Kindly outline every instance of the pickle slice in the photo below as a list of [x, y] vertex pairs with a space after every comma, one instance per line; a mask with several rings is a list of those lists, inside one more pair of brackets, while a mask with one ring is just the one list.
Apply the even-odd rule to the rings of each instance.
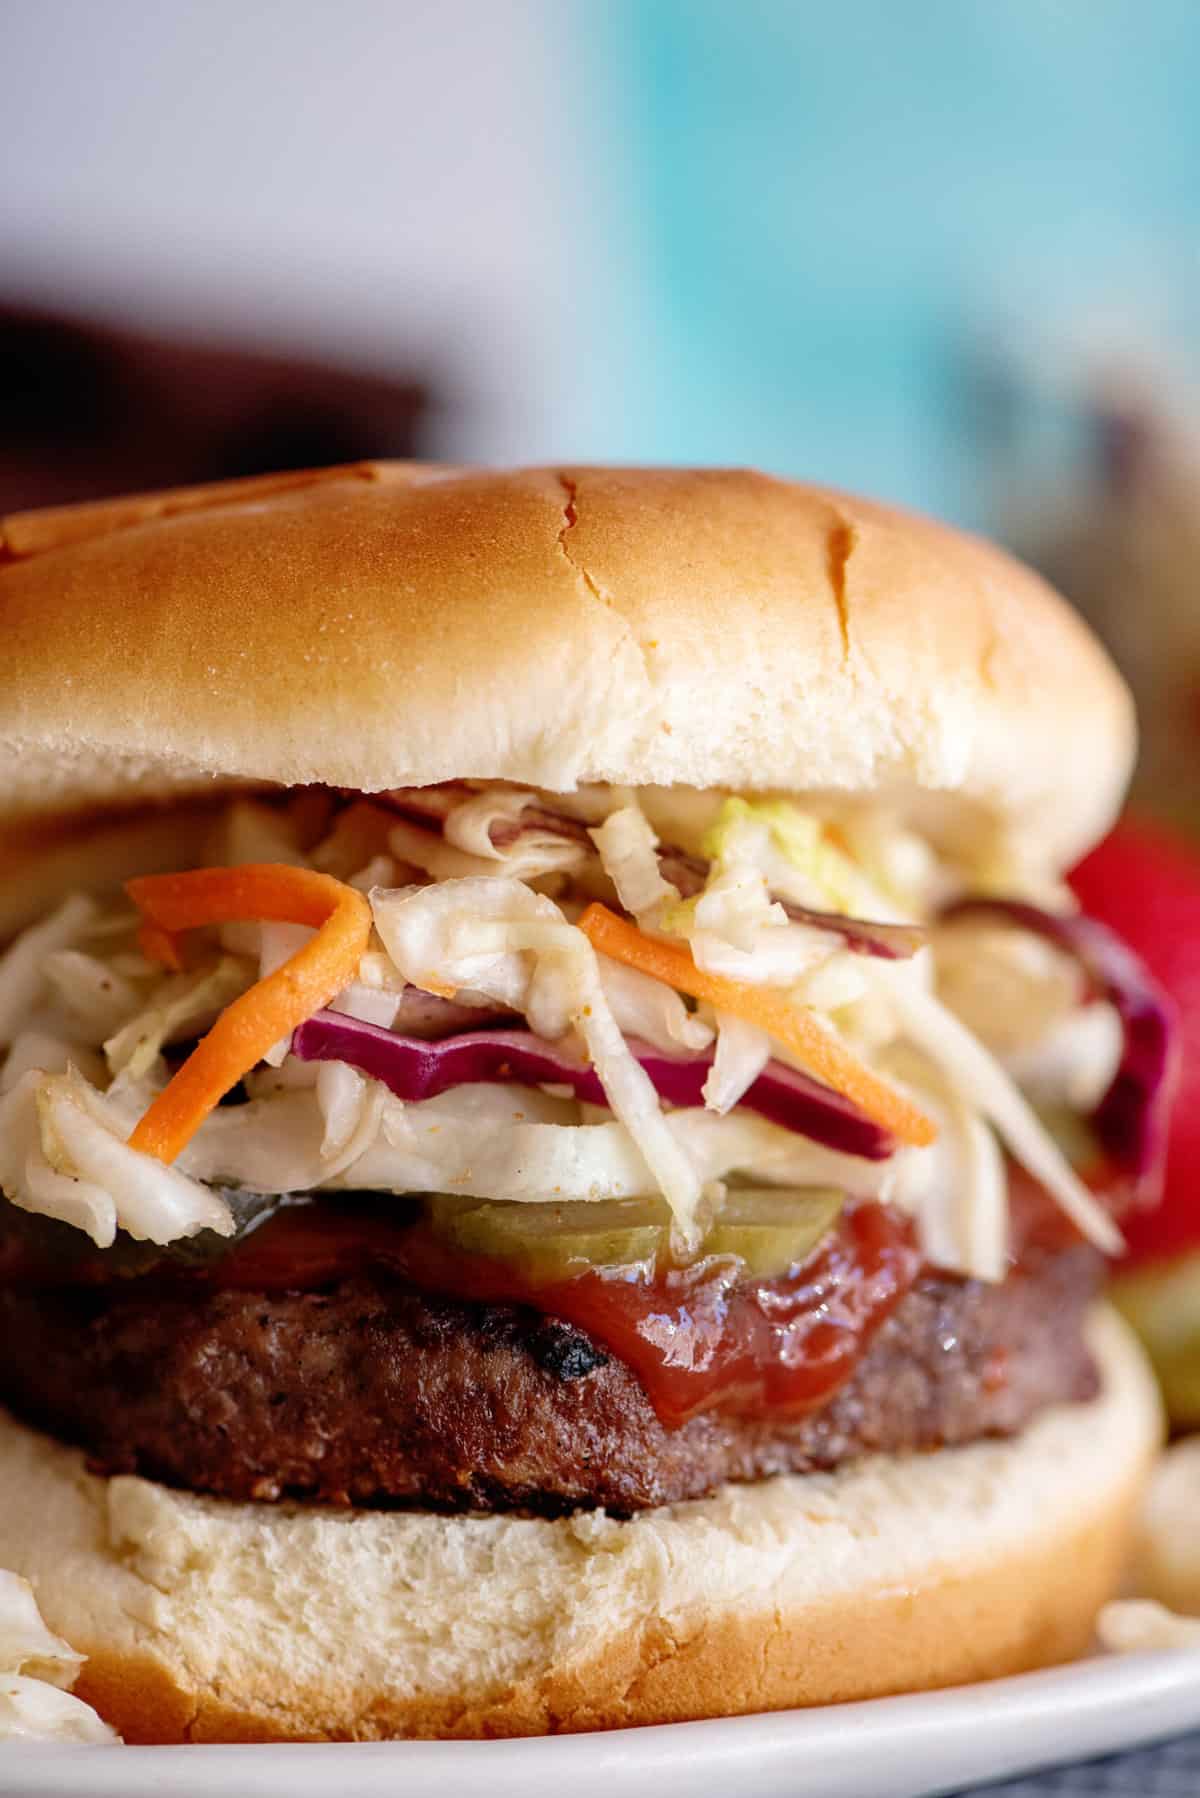
[[1194, 1251], [1164, 1266], [1153, 1265], [1117, 1276], [1110, 1288], [1110, 1297], [1142, 1339], [1161, 1384], [1170, 1420], [1174, 1427], [1200, 1427], [1200, 1251]]
[[467, 1252], [506, 1261], [518, 1268], [532, 1283], [547, 1284], [572, 1278], [591, 1269], [653, 1264], [666, 1254], [671, 1219], [664, 1203], [649, 1198], [526, 1203], [486, 1202], [451, 1211], [447, 1205], [434, 1209], [434, 1225]]
[[779, 1276], [806, 1258], [839, 1219], [845, 1195], [835, 1188], [811, 1188], [795, 1189], [746, 1188], [731, 1190], [703, 1246], [703, 1254], [737, 1256], [753, 1275], [764, 1278]]
[[[525, 1203], [464, 1200], [438, 1195], [426, 1201], [435, 1230], [466, 1252], [509, 1263], [533, 1284], [552, 1284], [594, 1269], [651, 1268], [669, 1261], [671, 1213], [663, 1201], [649, 1198]], [[844, 1194], [833, 1188], [784, 1189], [750, 1188], [731, 1191], [702, 1245], [699, 1255], [736, 1257], [754, 1277], [773, 1278], [806, 1259], [840, 1216]]]

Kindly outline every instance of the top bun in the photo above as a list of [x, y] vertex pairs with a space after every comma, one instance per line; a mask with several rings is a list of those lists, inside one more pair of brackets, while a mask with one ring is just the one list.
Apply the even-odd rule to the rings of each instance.
[[0, 822], [177, 794], [214, 782], [319, 783], [369, 790], [458, 778], [497, 778], [564, 791], [586, 782], [885, 795], [958, 829], [979, 821], [1003, 831], [1031, 863], [1064, 867], [1108, 826], [1124, 790], [1135, 746], [1131, 699], [1088, 629], [1036, 575], [988, 544], [911, 515], [836, 493], [744, 471], [592, 468], [494, 471], [383, 462], [271, 477], [12, 516], [0, 522]]

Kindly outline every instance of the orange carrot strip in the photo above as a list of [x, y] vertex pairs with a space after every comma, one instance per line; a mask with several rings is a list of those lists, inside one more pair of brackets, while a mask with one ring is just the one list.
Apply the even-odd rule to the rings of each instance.
[[245, 920], [287, 922], [314, 927], [318, 934], [277, 969], [228, 1006], [140, 1120], [129, 1140], [132, 1147], [168, 1163], [173, 1161], [221, 1099], [281, 1039], [332, 999], [352, 978], [370, 937], [371, 913], [365, 896], [329, 875], [287, 865], [253, 864], [231, 869], [213, 868], [132, 879], [125, 890], [144, 917], [143, 951], [169, 966], [180, 964], [177, 939], [181, 932], [208, 925]]
[[938, 1131], [932, 1120], [852, 1055], [812, 1014], [775, 992], [698, 969], [689, 950], [650, 937], [603, 906], [593, 902], [578, 921], [596, 950], [760, 1027], [792, 1053], [815, 1076], [856, 1103], [870, 1117], [904, 1142], [924, 1146], [935, 1140]]
[[147, 960], [160, 963], [172, 972], [184, 972], [184, 962], [178, 938], [172, 933], [144, 918], [138, 930], [138, 946]]

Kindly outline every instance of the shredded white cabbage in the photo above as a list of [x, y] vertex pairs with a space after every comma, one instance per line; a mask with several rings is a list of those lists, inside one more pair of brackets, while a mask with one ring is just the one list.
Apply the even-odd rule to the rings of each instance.
[[1052, 1029], [1080, 1008], [1086, 997], [1086, 979], [1076, 959], [1043, 938], [1005, 923], [965, 921], [947, 924], [934, 932], [932, 939], [939, 997], [983, 1044], [997, 1054], [1006, 1055], [1036, 1046]]
[[[312, 928], [302, 925], [272, 921], [260, 924], [259, 979], [272, 974], [308, 943], [316, 933]], [[263, 1058], [268, 1066], [279, 1067], [290, 1052], [291, 1039], [290, 1033], [272, 1045]]]
[[30, 1583], [13, 1572], [0, 1570], [0, 1741], [49, 1740], [78, 1744], [113, 1744], [120, 1738], [87, 1704], [67, 1693], [86, 1658], [46, 1627]]
[[766, 1032], [756, 1026], [729, 1014], [717, 1013], [718, 1030], [717, 1045], [712, 1066], [704, 1084], [703, 1095], [706, 1107], [722, 1115], [728, 1113], [740, 1100], [762, 1072], [771, 1054], [771, 1042]]
[[917, 1103], [937, 1122], [938, 1139], [926, 1149], [906, 1151], [898, 1163], [894, 1200], [913, 1214], [922, 1251], [931, 1265], [993, 1283], [1002, 1282], [1009, 1269], [1008, 1177], [1002, 1153], [992, 1129], [935, 1066], [910, 1052], [892, 1057], [888, 1072], [907, 1083]]
[[48, 955], [71, 946], [81, 938], [96, 915], [96, 905], [90, 898], [78, 894], [67, 898], [60, 907], [42, 922], [26, 930], [14, 940], [0, 960], [0, 1048], [9, 1045], [45, 991], [44, 963]]
[[842, 806], [833, 812], [837, 835], [845, 845], [850, 866], [871, 885], [873, 910], [863, 912], [876, 920], [906, 922], [936, 915], [942, 904], [951, 898], [959, 882], [942, 864], [928, 843], [900, 820], [890, 808]]
[[529, 881], [551, 874], [569, 872], [581, 866], [588, 854], [584, 846], [552, 832], [525, 830], [503, 849], [492, 848], [490, 854], [473, 853], [458, 846], [450, 835], [450, 819], [446, 825], [446, 836], [399, 819], [394, 821], [387, 840], [393, 856], [441, 881], [474, 877], [495, 878], [499, 862], [508, 878]]
[[1106, 1001], [1094, 1001], [1070, 1013], [1051, 1026], [1044, 1036], [1002, 1057], [1006, 1070], [1032, 1102], [1043, 1107], [1064, 1106], [1083, 1115], [1093, 1112], [1115, 1078], [1124, 1050], [1124, 1028], [1115, 1007]]
[[7, 1093], [30, 1071], [62, 1073], [73, 1063], [93, 1085], [102, 1083], [106, 1071], [103, 1055], [53, 1026], [53, 1019], [35, 1017], [14, 1039], [0, 1073], [0, 1093]]
[[118, 1744], [121, 1738], [81, 1699], [39, 1680], [16, 1674], [0, 1674], [0, 1741], [19, 1742], [52, 1741], [65, 1746], [105, 1746]]
[[66, 1690], [74, 1683], [85, 1657], [48, 1629], [39, 1611], [33, 1590], [27, 1580], [8, 1570], [0, 1570], [0, 1667], [4, 1672], [22, 1674]]
[[[226, 1236], [233, 1232], [234, 1224], [228, 1207], [216, 1193], [180, 1172], [128, 1147], [125, 1130], [106, 1097], [98, 1093], [72, 1068], [65, 1075], [26, 1076], [37, 1081], [34, 1091], [42, 1155], [53, 1173], [112, 1199], [118, 1224], [135, 1238], [162, 1244], [209, 1229]], [[15, 1191], [4, 1185], [15, 1202], [21, 1204], [20, 1178]], [[108, 1246], [93, 1229], [91, 1233], [100, 1246]], [[25, 1089], [19, 1086], [10, 1097], [15, 1098]], [[101, 1233], [113, 1240], [106, 1226]]]
[[109, 962], [80, 950], [65, 949], [48, 954], [43, 963], [43, 971], [53, 999], [72, 1023], [93, 1038], [103, 1038], [116, 1030], [140, 1008], [141, 1002], [137, 987], [126, 978], [116, 973]]
[[864, 956], [843, 948], [834, 953], [796, 981], [792, 989], [792, 997], [796, 1003], [823, 1012], [836, 1015], [847, 1007], [856, 1005], [870, 994], [871, 987]]
[[715, 1031], [696, 1014], [690, 1011], [679, 994], [665, 983], [603, 955], [597, 955], [597, 966], [605, 997], [623, 1034], [641, 1039], [667, 1053], [683, 1051], [700, 1054], [712, 1044]]
[[[218, 1108], [171, 1169], [129, 1149], [126, 1137], [167, 1076], [160, 1049], [204, 1029], [259, 974], [273, 971], [312, 935], [300, 926], [251, 923], [221, 926], [222, 959], [198, 973], [166, 975], [133, 948], [130, 913], [75, 897], [14, 941], [0, 961], [0, 1120], [0, 1184], [17, 1204], [72, 1223], [106, 1246], [119, 1226], [158, 1242], [231, 1223], [206, 1181], [270, 1191], [356, 1186], [533, 1199], [665, 1193], [684, 1241], [693, 1236], [711, 1183], [731, 1174], [782, 1184], [835, 1184], [909, 1208], [930, 1260], [990, 1280], [1003, 1274], [1007, 1227], [1003, 1164], [991, 1126], [1091, 1237], [1111, 1250], [1117, 1234], [1049, 1140], [1013, 1081], [1041, 1100], [1089, 1111], [1110, 1082], [1121, 1050], [1121, 1022], [1108, 1004], [1081, 1004], [1081, 978], [1073, 960], [1017, 929], [965, 925], [936, 932], [939, 999], [924, 989], [930, 956], [899, 966], [847, 951], [839, 934], [792, 921], [776, 899], [877, 917], [904, 916], [949, 873], [919, 838], [864, 812], [829, 825], [796, 805], [605, 788], [565, 798], [497, 787], [474, 793], [449, 811], [443, 836], [361, 802], [332, 817], [239, 799], [215, 834], [220, 860], [307, 862], [299, 844], [327, 828], [311, 862], [329, 860], [370, 892], [377, 935], [333, 1009], [383, 1028], [402, 1028], [406, 986], [489, 1010], [513, 1011], [550, 1040], [571, 1034], [596, 1067], [610, 1110], [518, 1087], [480, 1084], [407, 1107], [347, 1064], [298, 1062], [285, 1039], [245, 1078], [251, 1104]], [[525, 882], [577, 871], [592, 853], [568, 834], [522, 823], [532, 806], [585, 821], [620, 902], [651, 929], [685, 937], [701, 969], [782, 990], [836, 1030], [867, 1061], [907, 1082], [941, 1127], [932, 1149], [903, 1149], [879, 1164], [839, 1155], [735, 1109], [771, 1052], [764, 1034], [735, 1018], [694, 1011], [667, 985], [599, 955], [569, 919], [581, 892], [569, 888], [565, 911]], [[634, 1036], [667, 1053], [698, 1053], [717, 1043], [702, 1110], [666, 1113], [625, 1039]], [[694, 851], [706, 821], [712, 866], [704, 891], [685, 902], [660, 870], [655, 828], [671, 846]], [[427, 886], [391, 888], [397, 864], [433, 875]], [[903, 1040], [921, 1052], [916, 1062], [896, 1058]]]
[[252, 800], [235, 800], [223, 816], [212, 849], [212, 860], [220, 865], [233, 867], [256, 863], [278, 863], [297, 866], [308, 866], [307, 858], [300, 851], [295, 823], [288, 811]]
[[[357, 800], [336, 814], [326, 835], [311, 851], [309, 860], [314, 869], [332, 874], [337, 878], [347, 879], [384, 854], [388, 832], [394, 820], [394, 813], [364, 800]], [[394, 884], [394, 874], [383, 878], [382, 884]]]
[[575, 871], [587, 858], [586, 847], [569, 836], [531, 826], [522, 829], [510, 844], [493, 844], [490, 830], [496, 822], [519, 824], [524, 811], [541, 803], [535, 792], [486, 789], [452, 809], [443, 824], [446, 842], [482, 862], [500, 863], [508, 877], [529, 881], [553, 873]]
[[402, 990], [390, 990], [354, 981], [331, 1001], [328, 1009], [364, 1022], [390, 1029], [394, 1024], [401, 1004]]
[[20, 1208], [72, 1225], [84, 1231], [99, 1248], [111, 1246], [117, 1229], [116, 1204], [111, 1194], [101, 1185], [60, 1172], [49, 1164], [43, 1151], [37, 1101], [48, 1076], [33, 1069], [18, 1079], [0, 1102], [0, 1187], [11, 1201]]
[[264, 1063], [243, 1077], [243, 1088], [250, 1099], [269, 1097], [281, 1092], [315, 1090], [321, 1063], [314, 1061], [303, 1061], [294, 1055], [289, 1055], [277, 1069]]
[[206, 1030], [226, 1006], [250, 986], [254, 973], [243, 959], [224, 955], [213, 967], [190, 974], [171, 976], [159, 984], [152, 1001], [105, 1041], [104, 1052], [112, 1072], [128, 1071], [133, 1078], [141, 1078], [150, 1070], [164, 1045]]
[[347, 884], [365, 895], [375, 886], [391, 886], [396, 884], [396, 864], [394, 858], [385, 854], [374, 855], [361, 869], [348, 877]]
[[486, 878], [494, 874], [494, 863], [484, 858], [471, 854], [446, 841], [438, 831], [425, 829], [397, 817], [388, 832], [388, 846], [394, 856], [403, 863], [423, 871], [436, 881], [474, 877]]
[[[474, 1196], [528, 1201], [642, 1196], [654, 1191], [654, 1181], [629, 1132], [605, 1114], [538, 1089], [478, 1082], [457, 1088], [433, 1099], [405, 1104], [385, 1094], [379, 1132], [358, 1158], [335, 1174], [321, 1158], [322, 1122], [308, 1092], [291, 1089], [213, 1114], [180, 1156], [180, 1164], [191, 1176], [263, 1191], [339, 1188], [396, 1192], [445, 1191]], [[894, 1163], [873, 1163], [822, 1148], [751, 1113], [739, 1111], [724, 1117], [692, 1108], [670, 1113], [664, 1121], [703, 1185], [736, 1171], [770, 1184], [840, 1185], [858, 1195], [889, 1197], [896, 1178]], [[581, 1112], [600, 1121], [578, 1123]]]
[[[372, 1082], [380, 1098], [377, 1135], [352, 1163], [340, 1155], [338, 1168], [323, 1157], [324, 1121], [314, 1098], [320, 1064], [299, 1064], [290, 1059], [281, 1070], [261, 1075], [252, 1083], [257, 1096], [247, 1104], [217, 1109], [182, 1152], [176, 1165], [194, 1179], [234, 1185], [258, 1192], [304, 1191], [330, 1185], [342, 1188], [401, 1192], [435, 1190], [424, 1173], [407, 1183], [406, 1170], [418, 1167], [417, 1161], [384, 1153], [389, 1144], [404, 1152], [415, 1127], [428, 1134], [434, 1155], [445, 1155], [448, 1165], [469, 1164], [497, 1131], [515, 1122], [574, 1123], [578, 1108], [534, 1089], [488, 1083], [459, 1087], [434, 1099], [406, 1105]], [[285, 1084], [292, 1066], [307, 1073], [309, 1086]]]
[[[171, 1171], [138, 1156], [148, 1169], [175, 1174], [186, 1192], [200, 1180], [264, 1191], [336, 1188], [403, 1192], [433, 1190], [512, 1200], [583, 1199], [646, 1195], [656, 1187], [633, 1136], [616, 1120], [580, 1125], [578, 1105], [536, 1089], [486, 1083], [469, 1084], [427, 1101], [403, 1104], [372, 1082], [377, 1110], [367, 1121], [360, 1115], [333, 1162], [323, 1153], [327, 1127], [309, 1089], [287, 1089], [212, 1113]], [[839, 1184], [863, 1194], [886, 1189], [887, 1168], [833, 1153], [745, 1111], [722, 1117], [696, 1108], [670, 1113], [663, 1122], [701, 1187], [736, 1170], [771, 1183]], [[130, 1085], [110, 1098], [79, 1091], [75, 1096], [88, 1115], [103, 1106], [116, 1143], [146, 1104], [146, 1090]], [[75, 1117], [62, 1116], [61, 1096], [53, 1090], [53, 1153], [80, 1153]], [[8, 1127], [13, 1095], [0, 1102], [0, 1140], [6, 1148], [17, 1141], [21, 1130]], [[44, 1082], [31, 1074], [24, 1092], [36, 1140], [38, 1123], [32, 1099]], [[84, 1182], [56, 1175], [77, 1194]]]
[[790, 987], [842, 950], [841, 937], [788, 919], [783, 907], [770, 901], [763, 877], [751, 868], [732, 868], [715, 877], [694, 904], [688, 936], [694, 960], [701, 970], [751, 984]]
[[778, 896], [808, 908], [882, 919], [895, 915], [895, 911], [851, 859], [830, 840], [823, 819], [784, 800], [749, 802], [741, 798], [726, 799], [703, 844], [717, 872], [740, 866], [754, 867]]
[[[630, 1131], [616, 1121], [578, 1125], [530, 1122], [513, 1114], [528, 1110], [531, 1094], [502, 1088], [511, 1112], [508, 1121], [497, 1115], [485, 1132], [452, 1127], [450, 1119], [460, 1106], [446, 1103], [471, 1089], [403, 1108], [390, 1133], [387, 1124], [370, 1149], [332, 1184], [394, 1191], [431, 1190], [527, 1202], [561, 1199], [600, 1199], [644, 1195], [655, 1191], [655, 1180]], [[670, 1113], [663, 1121], [679, 1154], [685, 1157], [701, 1189], [732, 1171], [746, 1169], [774, 1181], [776, 1167], [788, 1167], [798, 1139], [754, 1115], [740, 1113], [724, 1118], [691, 1108]], [[545, 1104], [562, 1103], [538, 1094]], [[501, 1112], [503, 1098], [491, 1108]]]
[[330, 1178], [355, 1162], [370, 1146], [379, 1132], [387, 1090], [344, 1062], [320, 1063], [315, 1089], [317, 1102], [324, 1124], [320, 1153], [326, 1169], [325, 1177]]
[[1008, 1074], [955, 1016], [918, 982], [919, 970], [878, 963], [877, 980], [886, 983], [904, 1036], [935, 1063], [946, 1081], [994, 1125], [1016, 1159], [1045, 1188], [1086, 1237], [1108, 1254], [1118, 1254], [1124, 1246], [1119, 1231], [1066, 1161]]
[[678, 902], [680, 896], [677, 888], [662, 876], [657, 853], [657, 838], [639, 805], [630, 803], [612, 812], [602, 825], [588, 831], [599, 853], [603, 869], [615, 888], [621, 905], [641, 922], [659, 904]]
[[[414, 984], [444, 995], [465, 986], [524, 1012], [535, 1032], [554, 1038], [574, 1026], [582, 1037], [613, 1112], [635, 1140], [686, 1241], [694, 1238], [702, 1183], [666, 1126], [653, 1084], [627, 1046], [605, 998], [592, 945], [551, 900], [514, 880], [475, 878], [425, 888], [375, 891], [370, 895], [376, 929], [400, 971]], [[480, 929], [479, 919], [488, 920], [492, 929]]]

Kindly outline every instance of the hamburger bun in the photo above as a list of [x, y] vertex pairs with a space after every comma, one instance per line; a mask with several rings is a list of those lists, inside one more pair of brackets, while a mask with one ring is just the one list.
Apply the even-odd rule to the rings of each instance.
[[1086, 1650], [1097, 1608], [1115, 1592], [1133, 1513], [1161, 1434], [1157, 1396], [1137, 1345], [1113, 1313], [1097, 1312], [1091, 1337], [1104, 1382], [1095, 1402], [1049, 1410], [1021, 1436], [909, 1458], [871, 1457], [834, 1474], [779, 1478], [619, 1521], [597, 1512], [556, 1521], [240, 1505], [169, 1490], [138, 1478], [89, 1475], [80, 1454], [7, 1420], [0, 1459], [0, 1562], [30, 1578], [48, 1625], [89, 1657], [76, 1689], [133, 1742], [512, 1735], [652, 1723], [863, 1698], [1003, 1675], [1060, 1661]]
[[[369, 463], [0, 520], [0, 848], [11, 876], [0, 899], [0, 933], [40, 914], [63, 893], [185, 863], [230, 789], [319, 786], [370, 792], [457, 779], [504, 780], [564, 793], [590, 783], [879, 799], [966, 863], [1003, 855], [1037, 874], [1056, 874], [1105, 829], [1120, 802], [1135, 745], [1130, 697], [1081, 621], [1034, 575], [992, 547], [919, 518], [828, 491], [740, 471], [547, 469], [510, 472]], [[1095, 1321], [1103, 1390], [1095, 1402], [1046, 1408], [1020, 1436], [918, 1455], [868, 1456], [828, 1473], [775, 1478], [619, 1519], [595, 1509], [560, 1518], [242, 1503], [89, 1472], [79, 1451], [0, 1419], [0, 1563], [30, 1578], [49, 1626], [89, 1657], [78, 1690], [133, 1741], [491, 1736], [660, 1722], [911, 1691], [1040, 1666], [1083, 1650], [1098, 1607], [1112, 1594], [1160, 1424], [1154, 1391], [1137, 1349], [1113, 1315]]]
[[567, 791], [584, 782], [885, 795], [935, 833], [1000, 832], [1031, 863], [1052, 871], [1070, 864], [1110, 823], [1128, 778], [1135, 740], [1131, 699], [1105, 654], [1077, 617], [1037, 576], [990, 545], [914, 516], [827, 490], [744, 471], [588, 468], [499, 472], [387, 463], [357, 465], [21, 515], [0, 521], [0, 785], [10, 858], [19, 853], [18, 820], [168, 796], [221, 783], [320, 783], [369, 790], [478, 776]]

